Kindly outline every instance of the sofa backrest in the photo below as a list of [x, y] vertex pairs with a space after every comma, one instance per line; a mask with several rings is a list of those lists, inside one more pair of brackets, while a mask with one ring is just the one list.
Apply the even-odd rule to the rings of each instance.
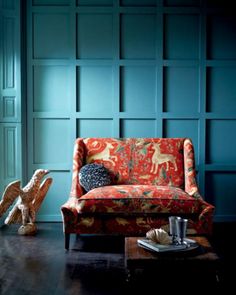
[[168, 185], [184, 188], [184, 168], [183, 145], [185, 138], [128, 138], [124, 139], [108, 138], [83, 138], [85, 156], [84, 154], [85, 163], [99, 163], [104, 165], [111, 173], [113, 181], [113, 184], [143, 184], [164, 185]]

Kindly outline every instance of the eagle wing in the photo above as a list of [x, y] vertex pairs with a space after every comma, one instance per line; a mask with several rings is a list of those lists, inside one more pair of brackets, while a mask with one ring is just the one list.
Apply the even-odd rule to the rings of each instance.
[[6, 188], [3, 194], [2, 200], [0, 202], [0, 217], [2, 216], [13, 203], [18, 196], [19, 196], [21, 191], [20, 184], [20, 180], [16, 180], [16, 181], [11, 182]]
[[53, 179], [51, 178], [46, 178], [42, 183], [40, 186], [38, 193], [35, 197], [32, 203], [34, 207], [35, 212], [37, 212], [39, 209], [47, 193], [49, 188], [53, 181]]

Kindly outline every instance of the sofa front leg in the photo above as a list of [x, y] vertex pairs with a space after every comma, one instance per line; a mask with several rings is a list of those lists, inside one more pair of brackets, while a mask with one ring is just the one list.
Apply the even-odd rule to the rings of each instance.
[[66, 233], [65, 234], [65, 249], [68, 250], [69, 250], [70, 238], [70, 234]]

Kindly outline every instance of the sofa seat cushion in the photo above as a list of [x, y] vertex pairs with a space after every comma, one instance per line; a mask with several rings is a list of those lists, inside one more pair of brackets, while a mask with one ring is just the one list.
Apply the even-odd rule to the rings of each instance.
[[179, 188], [164, 186], [142, 185], [118, 185], [114, 186], [106, 186], [93, 189], [79, 199], [79, 203], [77, 209], [79, 213], [110, 213], [108, 214], [117, 213], [148, 213], [187, 214], [198, 213], [199, 211], [200, 202]]

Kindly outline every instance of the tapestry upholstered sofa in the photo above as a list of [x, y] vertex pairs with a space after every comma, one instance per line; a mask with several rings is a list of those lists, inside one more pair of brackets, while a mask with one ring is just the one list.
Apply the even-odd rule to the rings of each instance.
[[[176, 215], [188, 218], [188, 234], [211, 234], [214, 209], [214, 206], [206, 202], [200, 195], [196, 180], [196, 173], [194, 163], [194, 150], [191, 140], [187, 138], [128, 138], [124, 139], [110, 138], [78, 138], [75, 142], [74, 148], [72, 185], [69, 199], [61, 208], [65, 238], [65, 248], [69, 249], [70, 234], [118, 234], [128, 236], [143, 235], [151, 228], [163, 228], [168, 230], [168, 216]], [[78, 175], [81, 168], [88, 163], [96, 163], [104, 165], [111, 175], [112, 184], [95, 188], [87, 192], [81, 187]]]

